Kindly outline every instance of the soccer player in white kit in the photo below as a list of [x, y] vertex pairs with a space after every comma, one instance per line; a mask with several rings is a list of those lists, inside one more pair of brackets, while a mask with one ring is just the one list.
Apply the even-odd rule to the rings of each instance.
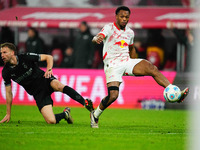
[[[91, 128], [98, 128], [98, 120], [103, 111], [118, 98], [120, 82], [121, 84], [123, 75], [136, 76], [152, 76], [157, 83], [165, 88], [171, 85], [167, 78], [161, 73], [159, 71], [156, 66], [153, 65], [148, 61], [144, 59], [136, 59], [136, 53], [135, 49], [133, 45], [134, 39], [134, 31], [130, 29], [127, 25], [131, 13], [129, 8], [125, 6], [120, 6], [115, 10], [116, 18], [116, 22], [112, 23], [106, 24], [100, 32], [94, 37], [92, 41], [99, 44], [103, 41], [104, 45], [103, 50], [103, 55], [104, 69], [106, 77], [108, 91], [108, 95], [104, 98], [102, 100], [96, 110], [92, 111], [90, 115], [91, 121]], [[190, 89], [186, 88], [182, 91], [181, 98], [176, 102], [182, 102], [187, 95]]]

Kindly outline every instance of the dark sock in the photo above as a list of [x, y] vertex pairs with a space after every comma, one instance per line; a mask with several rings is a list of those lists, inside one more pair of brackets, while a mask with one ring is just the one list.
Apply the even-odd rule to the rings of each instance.
[[66, 112], [61, 112], [63, 113], [55, 114], [56, 122], [57, 123], [59, 123], [61, 119], [64, 119], [66, 114], [64, 113]]
[[66, 85], [63, 89], [63, 93], [67, 94], [67, 95], [76, 101], [80, 103], [84, 106], [85, 105], [85, 101], [83, 97], [73, 89], [71, 87], [67, 86]]
[[106, 96], [105, 99], [102, 99], [101, 104], [103, 105], [104, 109], [103, 110], [107, 108], [110, 104], [108, 103], [109, 101], [109, 96]]

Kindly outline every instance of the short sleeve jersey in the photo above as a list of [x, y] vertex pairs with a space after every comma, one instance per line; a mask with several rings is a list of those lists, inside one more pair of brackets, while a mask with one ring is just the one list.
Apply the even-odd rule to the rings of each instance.
[[125, 30], [120, 30], [115, 23], [110, 23], [106, 25], [105, 25], [101, 31], [98, 33], [101, 34], [104, 36], [104, 41], [103, 39], [104, 44], [103, 51], [103, 58], [104, 62], [113, 63], [113, 61], [120, 63], [121, 62], [126, 61], [130, 58], [129, 53], [129, 46], [132, 45], [133, 45], [134, 35], [134, 31], [132, 30], [127, 26], [126, 25]]
[[30, 94], [33, 94], [35, 89], [36, 89], [39, 84], [39, 78], [43, 77], [44, 73], [38, 66], [37, 63], [40, 59], [40, 55], [32, 53], [29, 53], [25, 54], [17, 55], [17, 58], [18, 64], [15, 66], [14, 67], [7, 63], [4, 67], [2, 71], [2, 74], [4, 81], [5, 86], [7, 86], [11, 84], [11, 80], [12, 80], [23, 86], [26, 91]]

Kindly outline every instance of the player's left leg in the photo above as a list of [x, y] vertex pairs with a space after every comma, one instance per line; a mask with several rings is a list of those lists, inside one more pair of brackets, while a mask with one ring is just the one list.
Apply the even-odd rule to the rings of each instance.
[[52, 80], [50, 84], [51, 84], [51, 87], [55, 90], [53, 91], [58, 91], [66, 94], [76, 101], [83, 105], [87, 109], [90, 111], [94, 110], [92, 101], [89, 99], [85, 99], [77, 92], [72, 88], [68, 86], [63, 84], [59, 81], [55, 79], [53, 80]]
[[70, 112], [70, 109], [69, 108], [65, 108], [65, 109], [62, 113], [56, 114], [53, 113], [52, 105], [50, 104], [48, 105], [46, 105], [40, 110], [45, 120], [48, 124], [53, 124], [60, 123], [58, 122], [62, 119], [64, 119], [70, 124], [74, 123], [73, 122]]
[[[152, 76], [157, 83], [165, 88], [171, 84], [167, 78], [157, 69], [157, 67], [152, 64], [148, 61], [147, 60], [143, 60], [141, 61], [137, 64], [134, 67], [132, 71], [132, 73], [136, 76]], [[178, 102], [182, 102], [187, 95], [188, 95], [189, 89], [190, 88], [185, 88], [181, 93], [181, 97]]]

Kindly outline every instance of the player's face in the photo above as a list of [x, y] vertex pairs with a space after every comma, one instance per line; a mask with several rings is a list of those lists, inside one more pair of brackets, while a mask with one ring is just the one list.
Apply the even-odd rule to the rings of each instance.
[[129, 11], [120, 10], [118, 14], [117, 13], [116, 18], [117, 24], [121, 27], [119, 28], [124, 29], [126, 26], [129, 20], [129, 16], [130, 17]]
[[12, 57], [14, 56], [14, 51], [11, 50], [7, 47], [3, 47], [2, 49], [1, 47], [1, 51], [0, 49], [2, 59], [4, 62], [5, 63], [10, 62]]

